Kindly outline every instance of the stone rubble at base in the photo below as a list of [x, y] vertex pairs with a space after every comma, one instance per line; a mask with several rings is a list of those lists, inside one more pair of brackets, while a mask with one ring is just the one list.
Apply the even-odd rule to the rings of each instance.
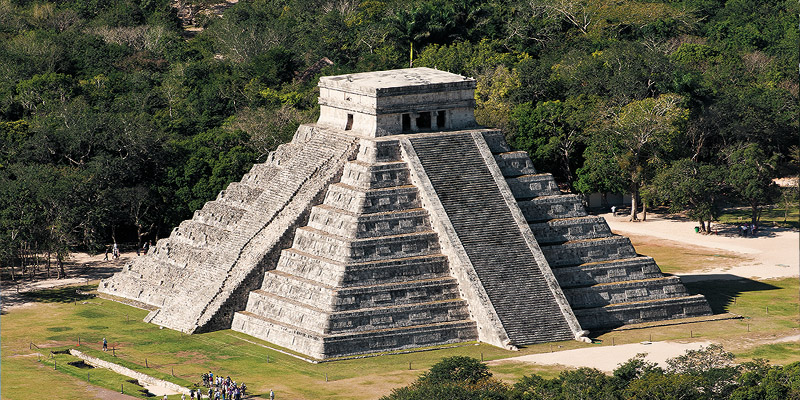
[[652, 258], [638, 255], [627, 238], [612, 234], [604, 219], [587, 214], [578, 195], [561, 193], [551, 174], [537, 174], [526, 152], [510, 150], [501, 131], [477, 127], [473, 116], [475, 80], [425, 67], [321, 78], [320, 121], [300, 127], [291, 143], [280, 146], [265, 163], [254, 165], [251, 171], [177, 227], [169, 238], [159, 240], [152, 254], [139, 258], [100, 285], [99, 291], [155, 307], [145, 320], [190, 334], [230, 328], [318, 359], [477, 340], [510, 349], [531, 343], [584, 338], [586, 331], [641, 322], [706, 315], [712, 313], [704, 297], [689, 295], [678, 277], [665, 277]]

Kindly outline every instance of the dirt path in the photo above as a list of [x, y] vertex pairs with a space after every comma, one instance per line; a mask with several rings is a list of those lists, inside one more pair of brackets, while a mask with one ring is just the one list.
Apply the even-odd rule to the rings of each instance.
[[718, 235], [702, 235], [694, 232], [695, 222], [678, 219], [671, 219], [659, 215], [649, 214], [646, 222], [628, 222], [628, 216], [613, 216], [609, 213], [603, 215], [614, 233], [640, 235], [669, 240], [691, 245], [723, 250], [742, 254], [752, 261], [724, 268], [707, 269], [679, 274], [685, 282], [709, 279], [735, 279], [739, 278], [770, 279], [800, 276], [800, 232], [791, 229], [767, 227], [761, 229], [756, 237], [742, 237], [737, 234], [734, 226], [715, 224], [712, 229], [717, 229]]
[[685, 343], [677, 342], [645, 342], [613, 346], [601, 346], [561, 351], [552, 353], [533, 354], [489, 362], [488, 365], [494, 365], [511, 362], [519, 362], [546, 365], [561, 365], [574, 368], [583, 367], [595, 368], [607, 372], [612, 372], [619, 365], [641, 353], [646, 353], [646, 360], [666, 368], [666, 359], [683, 354], [688, 350], [697, 350], [713, 343], [710, 341]]
[[25, 296], [26, 292], [67, 286], [84, 284], [106, 278], [121, 270], [126, 263], [137, 256], [132, 252], [130, 253], [122, 253], [119, 259], [104, 261], [104, 254], [92, 256], [85, 253], [73, 253], [70, 260], [65, 263], [65, 268], [67, 277], [63, 279], [49, 279], [33, 281], [28, 280], [4, 281], [0, 284], [0, 305], [4, 312], [17, 307], [22, 307], [31, 304]]

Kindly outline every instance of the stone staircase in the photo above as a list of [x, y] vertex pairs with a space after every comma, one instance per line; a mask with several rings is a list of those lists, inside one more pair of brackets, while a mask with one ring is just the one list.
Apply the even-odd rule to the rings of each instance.
[[485, 134], [487, 142], [492, 144], [492, 152], [552, 270], [582, 327], [586, 329], [610, 328], [633, 323], [706, 315], [711, 315], [711, 309], [702, 295], [690, 296], [678, 277], [665, 277], [652, 258], [638, 255], [627, 238], [613, 234], [601, 217], [587, 215], [578, 195], [561, 194], [551, 174], [537, 174], [526, 152], [511, 150], [502, 138], [502, 133], [498, 132]]
[[254, 165], [241, 181], [232, 183], [212, 201], [174, 229], [170, 237], [158, 241], [151, 254], [136, 259], [117, 274], [101, 283], [99, 291], [156, 307], [144, 320], [189, 333], [230, 327], [234, 311], [243, 310], [249, 291], [257, 289], [264, 273], [281, 248], [289, 242], [297, 225], [307, 217], [311, 202], [321, 196], [327, 186], [335, 179], [346, 161], [353, 156], [356, 148], [355, 138], [311, 125], [304, 125], [299, 128], [292, 143], [283, 145], [263, 164]]
[[525, 225], [519, 226], [476, 142], [480, 137], [475, 138], [471, 132], [461, 132], [409, 137], [410, 142], [439, 199], [461, 245], [464, 249], [508, 337], [515, 346], [557, 340], [574, 339], [575, 333], [569, 324], [562, 308], [558, 303], [542, 272], [548, 266], [537, 263], [536, 253], [539, 249], [525, 240], [523, 231], [529, 228]]
[[297, 229], [292, 246], [282, 252], [275, 270], [266, 272], [260, 289], [250, 293], [245, 311], [236, 313], [231, 328], [319, 359], [372, 352], [477, 340], [476, 325], [470, 318], [466, 300], [459, 298], [458, 283], [450, 274], [446, 255], [441, 254], [437, 235], [431, 228], [428, 212], [422, 208], [417, 189], [410, 184], [408, 166], [401, 160], [397, 142], [362, 139], [358, 157], [345, 165], [340, 182], [330, 185], [323, 203], [312, 208], [307, 225]]

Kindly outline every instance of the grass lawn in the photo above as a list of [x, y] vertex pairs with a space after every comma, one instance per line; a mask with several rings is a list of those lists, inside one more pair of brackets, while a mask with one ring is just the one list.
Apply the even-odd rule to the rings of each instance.
[[[776, 207], [762, 209], [761, 220], [761, 225], [772, 225], [796, 229], [800, 228], [800, 207], [790, 207], [787, 215], [785, 207], [776, 206]], [[724, 223], [735, 224], [745, 222], [749, 222], [751, 218], [751, 208], [737, 208], [735, 209], [727, 209], [719, 218], [719, 222]]]
[[[53, 370], [52, 361], [46, 358], [51, 349], [61, 349], [71, 346], [87, 353], [184, 385], [200, 381], [200, 375], [210, 370], [248, 384], [251, 391], [262, 396], [272, 389], [283, 398], [302, 399], [328, 398], [351, 399], [373, 399], [390, 392], [392, 388], [406, 385], [441, 358], [454, 355], [466, 355], [485, 360], [590, 346], [631, 343], [649, 340], [689, 339], [718, 341], [743, 359], [762, 357], [781, 363], [800, 361], [797, 343], [765, 343], [766, 339], [798, 334], [798, 282], [795, 278], [760, 282], [748, 280], [699, 282], [687, 285], [691, 292], [706, 295], [716, 313], [732, 313], [743, 315], [743, 319], [701, 322], [600, 333], [597, 339], [603, 343], [591, 345], [572, 341], [528, 346], [517, 352], [506, 351], [484, 344], [472, 344], [448, 349], [318, 364], [311, 364], [252, 343], [266, 343], [229, 330], [196, 335], [188, 335], [142, 322], [145, 311], [100, 298], [69, 302], [67, 293], [74, 293], [74, 287], [54, 290], [42, 298], [64, 297], [64, 302], [37, 303], [2, 315], [2, 398], [7, 399], [26, 399], [32, 393], [42, 393], [42, 381], [58, 391], [57, 399], [87, 398], [86, 370], [75, 367], [69, 371], [66, 362], [75, 360], [67, 355], [57, 355], [58, 371]], [[561, 370], [557, 367], [510, 363], [491, 367], [497, 377], [512, 382], [523, 375], [535, 373], [552, 378]], [[92, 384], [116, 390], [122, 382], [133, 391], [139, 389], [119, 375], [94, 369]], [[100, 350], [103, 336], [116, 348], [116, 358]], [[31, 342], [43, 348], [30, 350]], [[46, 355], [38, 362], [37, 352]], [[77, 348], [78, 336], [82, 345]]]
[[[201, 374], [209, 370], [247, 384], [250, 392], [264, 397], [272, 388], [280, 399], [375, 399], [411, 382], [443, 357], [465, 355], [488, 361], [515, 356], [591, 346], [605, 346], [653, 340], [712, 340], [721, 343], [741, 359], [764, 358], [783, 364], [800, 360], [800, 345], [796, 342], [773, 342], [778, 338], [800, 334], [800, 308], [798, 279], [756, 281], [736, 280], [695, 282], [687, 285], [689, 292], [705, 294], [717, 316], [741, 315], [742, 319], [678, 323], [673, 325], [643, 326], [633, 329], [595, 333], [599, 343], [588, 344], [571, 341], [528, 346], [517, 352], [503, 350], [489, 345], [473, 343], [454, 348], [317, 364], [308, 363], [264, 347], [269, 343], [229, 330], [193, 335], [188, 335], [142, 322], [147, 311], [89, 295], [77, 295], [75, 287], [38, 291], [29, 295], [30, 305], [13, 309], [0, 317], [2, 399], [13, 399], [42, 397], [65, 399], [108, 398], [123, 384], [134, 393], [139, 389], [125, 377], [96, 369], [88, 370], [66, 364], [75, 359], [68, 355], [56, 355], [57, 371], [48, 357], [50, 351], [74, 347], [86, 353], [187, 386], [200, 381]], [[638, 253], [653, 256], [667, 273], [725, 266], [743, 261], [737, 256], [706, 249], [696, 249], [672, 242], [632, 237]], [[561, 368], [517, 363], [505, 363], [490, 367], [495, 376], [512, 383], [524, 375], [535, 373], [548, 377], [557, 376]], [[103, 337], [107, 338], [116, 355], [100, 351]], [[82, 286], [79, 291], [93, 290], [94, 286]], [[91, 385], [86, 382], [86, 372], [92, 375]], [[31, 342], [40, 347], [31, 349]]]

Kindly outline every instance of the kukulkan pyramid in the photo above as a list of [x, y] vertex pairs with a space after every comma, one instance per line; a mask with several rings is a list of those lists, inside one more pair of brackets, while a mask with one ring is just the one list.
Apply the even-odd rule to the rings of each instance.
[[627, 238], [612, 234], [603, 218], [588, 215], [578, 195], [561, 193], [551, 175], [536, 173], [526, 152], [510, 150], [500, 130], [477, 127], [473, 116], [475, 80], [425, 67], [325, 77], [320, 80], [320, 117], [317, 123], [300, 126], [291, 143], [280, 146], [264, 164], [258, 164], [239, 182], [232, 184], [156, 245], [152, 253], [138, 258], [99, 286], [101, 291], [152, 310], [144, 320], [189, 334], [230, 328], [318, 359], [381, 351], [478, 340], [505, 348], [550, 341], [582, 338], [588, 330], [641, 322], [705, 315], [712, 313], [703, 295], [689, 295], [678, 277], [664, 276], [652, 258], [638, 255]]

